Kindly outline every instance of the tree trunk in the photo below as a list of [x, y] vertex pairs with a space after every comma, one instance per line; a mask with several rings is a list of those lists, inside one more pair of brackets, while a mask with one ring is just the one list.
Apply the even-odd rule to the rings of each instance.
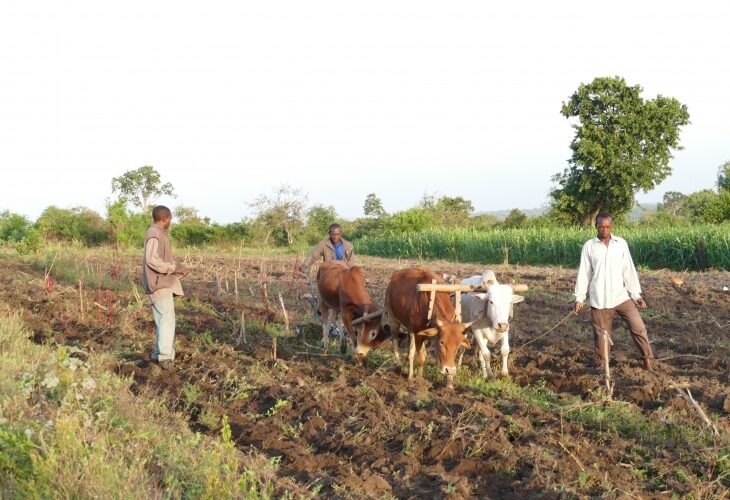
[[596, 219], [597, 214], [600, 212], [600, 207], [594, 209], [590, 212], [584, 215], [583, 224], [586, 227], [591, 227], [595, 225]]

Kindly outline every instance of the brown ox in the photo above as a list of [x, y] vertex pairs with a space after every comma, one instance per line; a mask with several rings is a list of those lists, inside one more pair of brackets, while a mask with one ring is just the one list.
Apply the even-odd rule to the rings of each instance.
[[391, 334], [392, 338], [395, 358], [399, 361], [397, 337], [400, 324], [410, 332], [409, 378], [413, 378], [413, 365], [414, 357], [418, 352], [418, 375], [422, 378], [426, 355], [425, 342], [431, 338], [435, 338], [435, 350], [442, 373], [447, 376], [447, 388], [453, 388], [453, 376], [456, 371], [455, 357], [460, 346], [471, 347], [464, 333], [472, 324], [454, 322], [455, 312], [447, 292], [436, 292], [432, 320], [428, 320], [430, 293], [417, 291], [417, 284], [431, 284], [433, 279], [438, 283], [445, 283], [442, 279], [429, 270], [421, 268], [410, 268], [396, 271], [393, 275], [386, 291], [384, 311], [382, 321], [382, 326], [385, 332]]
[[379, 345], [386, 336], [383, 332], [378, 336], [380, 318], [377, 317], [360, 322], [357, 326], [353, 326], [353, 321], [377, 310], [366, 290], [362, 270], [359, 266], [350, 267], [342, 261], [326, 261], [320, 265], [317, 277], [317, 284], [320, 298], [319, 309], [323, 319], [323, 345], [327, 353], [330, 313], [339, 314], [345, 330], [356, 347], [352, 354], [361, 362], [370, 349]]

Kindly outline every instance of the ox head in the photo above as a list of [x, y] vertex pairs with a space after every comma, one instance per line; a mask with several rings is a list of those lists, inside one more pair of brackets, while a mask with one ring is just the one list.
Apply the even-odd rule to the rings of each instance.
[[466, 337], [465, 332], [474, 323], [445, 322], [437, 318], [435, 321], [436, 327], [426, 329], [419, 332], [416, 335], [427, 337], [436, 337], [435, 350], [442, 374], [447, 375], [447, 386], [453, 389], [453, 376], [456, 372], [456, 359], [459, 348], [462, 347], [469, 349], [471, 345]]
[[513, 294], [513, 288], [509, 285], [502, 285], [497, 284], [489, 286], [484, 307], [484, 317], [488, 318], [494, 329], [501, 333], [506, 332], [509, 328], [509, 321], [513, 315], [513, 305], [523, 301], [525, 297]]
[[389, 336], [389, 332], [381, 325], [381, 317], [383, 313], [382, 309], [369, 313], [365, 313], [362, 317], [355, 320], [352, 323], [357, 342], [356, 348], [353, 354], [358, 361], [362, 362], [367, 355], [371, 350], [377, 348]]

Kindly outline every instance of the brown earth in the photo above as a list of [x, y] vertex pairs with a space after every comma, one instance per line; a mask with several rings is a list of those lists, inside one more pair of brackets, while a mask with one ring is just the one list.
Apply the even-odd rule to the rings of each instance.
[[[309, 304], [298, 295], [309, 290], [306, 280], [294, 274], [295, 257], [242, 257], [205, 254], [182, 256], [192, 273], [184, 281], [186, 296], [178, 300], [177, 358], [173, 369], [165, 372], [148, 359], [155, 327], [143, 297], [136, 297], [130, 284], [139, 273], [138, 257], [91, 255], [56, 262], [54, 282], [44, 281], [42, 266], [0, 254], [0, 301], [20, 307], [36, 341], [76, 345], [88, 353], [105, 352], [115, 360], [109, 368], [132, 379], [135, 393], [163, 397], [171, 408], [188, 414], [192, 429], [217, 434], [223, 414], [228, 416], [235, 441], [241, 450], [255, 448], [280, 459], [279, 475], [296, 481], [301, 490], [337, 497], [430, 497], [501, 498], [595, 496], [662, 497], [672, 493], [728, 494], [728, 463], [711, 463], [705, 450], [688, 448], [673, 438], [672, 426], [688, 426], [709, 433], [675, 387], [687, 388], [720, 431], [714, 449], [726, 457], [730, 419], [730, 307], [730, 272], [684, 273], [681, 286], [672, 283], [668, 271], [642, 271], [640, 276], [649, 308], [643, 312], [657, 361], [657, 373], [644, 372], [625, 326], [615, 323], [611, 368], [614, 381], [614, 417], [624, 407], [645, 417], [643, 421], [665, 429], [661, 443], [642, 435], [642, 429], [622, 429], [617, 421], [575, 417], [602, 409], [603, 372], [594, 367], [589, 312], [570, 317], [575, 270], [494, 265], [499, 281], [528, 284], [525, 301], [516, 306], [511, 331], [510, 384], [479, 384], [477, 362], [468, 351], [453, 392], [445, 389], [443, 377], [429, 364], [426, 380], [409, 381], [394, 365], [389, 341], [382, 345], [361, 368], [334, 348], [325, 356], [318, 347], [322, 328], [313, 321]], [[374, 302], [381, 302], [392, 271], [414, 265], [465, 276], [482, 273], [483, 265], [392, 260], [360, 258]], [[284, 324], [288, 318], [292, 334], [278, 339], [278, 361], [271, 360], [271, 337], [263, 331], [267, 323]], [[515, 390], [533, 390], [569, 408], [559, 411], [515, 395]], [[242, 310], [247, 324], [245, 342], [241, 342], [239, 326]], [[78, 274], [85, 276], [82, 310], [79, 299]], [[267, 283], [268, 308], [261, 292], [261, 282]], [[279, 302], [279, 294], [287, 311], [286, 319]]]

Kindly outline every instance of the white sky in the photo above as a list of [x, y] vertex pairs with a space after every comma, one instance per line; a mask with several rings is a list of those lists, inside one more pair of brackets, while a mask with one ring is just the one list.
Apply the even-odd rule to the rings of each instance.
[[389, 213], [415, 206], [424, 194], [464, 196], [480, 211], [538, 207], [546, 203], [552, 176], [565, 168], [574, 131], [558, 111], [579, 85], [599, 76], [623, 76], [630, 85], [641, 84], [647, 99], [662, 93], [688, 105], [691, 123], [680, 133], [684, 150], [675, 153], [674, 174], [653, 192], [638, 195], [640, 201], [657, 202], [666, 191], [692, 192], [714, 187], [718, 166], [730, 159], [730, 3], [715, 1], [517, 1], [513, 2], [347, 1], [213, 2], [4, 0], [0, 8], [0, 207], [35, 219], [47, 205], [89, 207], [105, 215], [104, 201], [111, 196], [111, 178], [144, 165], [152, 165], [174, 186], [179, 197], [159, 199], [172, 207], [184, 204], [223, 224], [251, 214], [247, 203], [283, 183], [304, 189], [310, 204], [331, 204], [346, 219], [361, 216], [365, 195], [375, 191]]

